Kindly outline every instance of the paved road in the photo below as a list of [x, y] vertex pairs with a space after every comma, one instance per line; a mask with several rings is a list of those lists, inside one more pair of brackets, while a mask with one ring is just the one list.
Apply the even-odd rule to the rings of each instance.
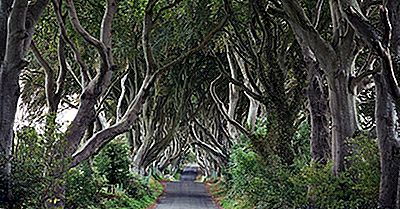
[[161, 197], [160, 201], [155, 209], [218, 209], [213, 202], [211, 198], [207, 192], [204, 184], [194, 182], [197, 173], [196, 168], [192, 167], [186, 167], [182, 173], [180, 182], [171, 182], [167, 183], [166, 187], [166, 191], [165, 196]]

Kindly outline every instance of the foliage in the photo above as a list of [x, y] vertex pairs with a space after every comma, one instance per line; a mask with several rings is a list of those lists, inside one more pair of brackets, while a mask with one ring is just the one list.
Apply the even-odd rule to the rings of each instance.
[[42, 208], [44, 203], [49, 200], [57, 200], [55, 191], [56, 185], [62, 184], [62, 179], [58, 178], [56, 174], [68, 164], [68, 158], [61, 158], [65, 146], [63, 134], [60, 134], [59, 127], [55, 122], [55, 117], [50, 114], [47, 118], [47, 123], [41, 133], [32, 127], [24, 127], [19, 130], [16, 135], [16, 143], [12, 161], [12, 186], [13, 200], [16, 204], [15, 207], [38, 208]]
[[42, 156], [44, 155], [45, 146], [43, 146], [43, 138], [38, 134], [34, 128], [26, 127], [17, 132], [17, 144], [13, 162], [13, 180], [12, 185], [14, 202], [18, 203], [17, 207], [25, 207], [30, 208], [41, 207], [40, 201], [43, 197], [44, 192], [48, 185], [46, 179], [43, 175], [43, 171], [46, 170], [46, 166]]
[[243, 203], [245, 207], [254, 206], [257, 208], [290, 208], [294, 207], [298, 198], [302, 198], [307, 191], [307, 187], [306, 186], [294, 184], [292, 179], [295, 175], [290, 167], [285, 166], [277, 155], [270, 155], [269, 159], [265, 161], [255, 152], [245, 144], [239, 146], [234, 148], [232, 152], [229, 172], [231, 176], [230, 182], [231, 188], [230, 195], [234, 197], [240, 197], [245, 199]]
[[379, 167], [379, 159], [377, 143], [375, 139], [368, 138], [367, 136], [361, 135], [349, 140], [349, 144], [351, 148], [351, 154], [346, 158], [348, 168], [336, 178], [332, 173], [332, 161], [323, 167], [317, 164], [312, 164], [303, 168], [302, 175], [297, 183], [309, 186], [309, 199], [312, 204], [322, 208], [376, 208], [378, 199], [380, 174]]
[[[337, 177], [332, 174], [332, 162], [322, 165], [310, 161], [309, 144], [308, 146], [309, 125], [305, 122], [300, 125], [293, 138], [296, 145], [296, 157], [292, 165], [286, 166], [277, 155], [271, 154], [264, 160], [254, 149], [249, 140], [244, 139], [242, 143], [235, 145], [231, 153], [226, 178], [213, 187], [212, 191], [216, 196], [221, 198], [221, 205], [225, 208], [307, 208], [376, 208], [379, 190], [379, 154], [376, 140], [363, 135], [358, 136], [348, 140], [349, 154], [346, 158], [346, 170]], [[265, 136], [268, 131], [264, 126], [254, 132]]]
[[139, 199], [143, 198], [144, 197], [150, 193], [150, 189], [148, 186], [149, 183], [148, 178], [144, 178], [136, 174], [131, 173], [129, 179], [126, 183], [125, 189], [127, 194], [131, 197], [133, 197]]
[[129, 165], [130, 161], [129, 156], [129, 149], [127, 145], [124, 141], [120, 141], [116, 140], [106, 145], [102, 151], [95, 157], [94, 163], [100, 175], [102, 175], [107, 179], [108, 183], [113, 185], [118, 184], [122, 184], [126, 183], [127, 179], [129, 179]]
[[97, 205], [100, 201], [100, 193], [101, 189], [104, 185], [104, 180], [93, 170], [88, 162], [84, 162], [83, 164], [75, 168], [69, 170], [66, 175], [65, 179], [66, 183], [66, 205], [70, 208], [83, 208]]
[[134, 198], [124, 193], [118, 193], [110, 200], [105, 203], [105, 208], [127, 208], [125, 209], [132, 208], [146, 208], [152, 204], [153, 203], [154, 203], [158, 196], [160, 196], [163, 190], [163, 188], [161, 184], [157, 181], [153, 179], [150, 179], [148, 186], [149, 186], [149, 192], [145, 193], [142, 197], [138, 198], [138, 197]]
[[[44, 208], [44, 202], [49, 198], [54, 198], [53, 190], [56, 184], [61, 184], [65, 186], [65, 203], [67, 208], [122, 208], [126, 207], [135, 208], [144, 208], [153, 203], [163, 190], [161, 184], [153, 179], [140, 176], [129, 171], [129, 154], [127, 146], [120, 140], [110, 143], [92, 160], [87, 161], [76, 167], [68, 170], [62, 179], [53, 174], [62, 166], [65, 166], [66, 162], [58, 160], [55, 154], [55, 149], [62, 151], [60, 147], [64, 143], [55, 143], [62, 141], [62, 136], [58, 131], [57, 127], [49, 117], [49, 125], [42, 135], [32, 127], [25, 127], [18, 131], [16, 136], [17, 142], [13, 160], [13, 195], [16, 208]], [[115, 184], [121, 184], [116, 194], [106, 192], [107, 182]]]

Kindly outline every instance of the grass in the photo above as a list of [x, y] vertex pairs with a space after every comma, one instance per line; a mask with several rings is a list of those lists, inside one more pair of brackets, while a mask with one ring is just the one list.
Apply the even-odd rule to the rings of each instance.
[[163, 192], [163, 187], [161, 183], [153, 178], [152, 177], [149, 181], [149, 185], [150, 191], [149, 193], [139, 198], [133, 198], [128, 196], [124, 193], [119, 193], [117, 192], [113, 198], [105, 202], [104, 203], [106, 209], [145, 209], [149, 207], [155, 203], [157, 199]]
[[248, 204], [246, 200], [242, 198], [236, 197], [231, 197], [234, 196], [230, 194], [229, 188], [226, 184], [223, 179], [219, 179], [218, 181], [214, 182], [209, 182], [208, 184], [210, 193], [211, 193], [213, 197], [219, 204], [222, 208], [227, 209], [253, 209], [254, 207]]

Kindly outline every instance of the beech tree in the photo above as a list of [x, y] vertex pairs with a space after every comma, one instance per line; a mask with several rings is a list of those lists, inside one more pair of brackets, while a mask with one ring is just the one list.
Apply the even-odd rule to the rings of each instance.
[[305, 48], [310, 48], [313, 52], [321, 68], [324, 72], [327, 79], [329, 98], [329, 104], [332, 122], [332, 156], [334, 163], [333, 172], [337, 174], [344, 169], [344, 158], [345, 154], [344, 141], [347, 137], [351, 137], [357, 129], [357, 123], [354, 93], [348, 88], [348, 84], [353, 71], [352, 64], [356, 57], [356, 47], [354, 39], [354, 30], [346, 28], [346, 23], [341, 22], [342, 15], [337, 1], [329, 1], [331, 17], [332, 27], [331, 39], [329, 41], [323, 38], [305, 14], [304, 10], [300, 5], [298, 1], [290, 1], [282, 0], [283, 8], [288, 18], [289, 23], [293, 30], [299, 43]]
[[[53, 68], [46, 60], [39, 49], [35, 44], [31, 42], [34, 27], [46, 5], [48, 1], [36, 1], [28, 4], [28, 1], [15, 1], [11, 9], [11, 1], [1, 1], [2, 15], [2, 20], [7, 19], [7, 11], [11, 11], [8, 19], [9, 25], [8, 29], [7, 44], [4, 50], [4, 61], [1, 67], [1, 132], [2, 154], [8, 162], [11, 154], [11, 146], [14, 121], [19, 93], [18, 79], [22, 69], [28, 65], [24, 58], [30, 46], [39, 64], [45, 69], [46, 79], [46, 98], [50, 113], [56, 113], [60, 104], [66, 72], [70, 67], [68, 62], [73, 61], [79, 69], [80, 77], [77, 81], [81, 87], [78, 111], [65, 134], [65, 150], [55, 154], [63, 159], [72, 158], [71, 167], [75, 166], [95, 153], [108, 142], [116, 136], [129, 131], [141, 112], [144, 103], [150, 95], [151, 90], [160, 77], [194, 53], [202, 49], [223, 26], [226, 21], [226, 17], [210, 21], [209, 30], [197, 38], [198, 43], [165, 61], [160, 62], [155, 59], [152, 43], [153, 33], [156, 23], [166, 10], [178, 6], [179, 1], [168, 4], [157, 0], [147, 2], [143, 10], [144, 14], [142, 20], [141, 44], [145, 61], [145, 73], [134, 97], [128, 104], [125, 112], [121, 112], [121, 117], [113, 124], [88, 135], [85, 145], [83, 143], [85, 136], [99, 113], [97, 109], [101, 104], [102, 98], [106, 96], [109, 88], [113, 85], [114, 71], [118, 70], [113, 53], [113, 35], [112, 30], [118, 6], [123, 3], [110, 0], [106, 2], [98, 38], [82, 25], [74, 0], [61, 1], [57, 0], [52, 0], [53, 9], [60, 32], [58, 55], [59, 60], [58, 67], [58, 79], [55, 79], [55, 74]], [[90, 65], [82, 56], [82, 49], [75, 40], [76, 36], [89, 46], [88, 50], [96, 50], [93, 58], [99, 61], [94, 65]], [[54, 190], [58, 199], [63, 199], [63, 190], [62, 185], [55, 185]], [[10, 163], [5, 163], [1, 173], [6, 177], [10, 174]], [[54, 168], [54, 172], [61, 174], [69, 168], [62, 167]], [[65, 53], [66, 47], [73, 55], [72, 59], [66, 58]], [[10, 184], [8, 178], [2, 178], [4, 184]], [[64, 17], [67, 11], [69, 20]], [[5, 192], [2, 197], [6, 198]]]
[[398, 66], [398, 62], [394, 57], [398, 57], [399, 54], [398, 45], [400, 38], [398, 31], [400, 18], [398, 19], [400, 3], [396, 1], [383, 1], [380, 10], [381, 21], [383, 26], [383, 31], [380, 32], [377, 28], [373, 26], [365, 16], [362, 11], [357, 10], [358, 2], [346, 1], [342, 1], [342, 11], [348, 21], [360, 37], [381, 59], [381, 69], [374, 77], [376, 88], [376, 131], [379, 142], [381, 165], [381, 176], [379, 200], [380, 205], [384, 208], [395, 208], [398, 191], [399, 168], [398, 144], [396, 127], [397, 123], [398, 111], [397, 113], [399, 94], [399, 87], [394, 73], [399, 71]]
[[[378, 140], [381, 173], [374, 176], [380, 177], [379, 202], [381, 208], [395, 208], [398, 201], [400, 163], [397, 131], [400, 102], [400, 89], [398, 83], [400, 44], [400, 3], [396, 0], [371, 1], [341, 0], [318, 1], [282, 0], [215, 1], [209, 0], [140, 1], [52, 0], [48, 7], [48, 1], [0, 0], [0, 163], [0, 201], [11, 203], [13, 129], [19, 96], [29, 121], [40, 129], [43, 124], [47, 139], [53, 137], [56, 131], [52, 126], [64, 109], [74, 109], [77, 113], [68, 124], [62, 138], [56, 140], [58, 149], [48, 149], [44, 157], [62, 163], [50, 166], [42, 175], [56, 176], [45, 199], [47, 207], [64, 207], [65, 186], [63, 182], [64, 174], [70, 169], [93, 157], [108, 143], [117, 137], [124, 137], [130, 146], [131, 169], [143, 175], [174, 173], [178, 171], [181, 162], [189, 155], [196, 159], [206, 176], [223, 175], [222, 168], [231, 166], [236, 146], [243, 146], [260, 165], [258, 179], [265, 170], [287, 172], [288, 184], [300, 184], [307, 206], [314, 206], [319, 198], [312, 195], [316, 186], [309, 175], [327, 175], [329, 183], [345, 180], [333, 189], [357, 191], [346, 187], [363, 178], [346, 179], [346, 175], [354, 171], [353, 163], [360, 163], [353, 156], [365, 156], [353, 141], [365, 136], [370, 146]], [[377, 197], [377, 177], [368, 192]], [[370, 158], [378, 159], [374, 151]]]
[[17, 103], [20, 95], [19, 76], [28, 63], [25, 59], [25, 55], [29, 48], [32, 37], [34, 32], [34, 28], [48, 2], [47, 0], [41, 0], [33, 2], [26, 0], [2, 0], [0, 3], [0, 56], [1, 63], [0, 70], [0, 154], [2, 162], [0, 166], [0, 187], [2, 188], [0, 192], [0, 201], [10, 202], [11, 197], [10, 188], [12, 180], [10, 178], [11, 172], [11, 154], [13, 138], [14, 136], [13, 131], [15, 116], [17, 109]]
[[[304, 97], [302, 91], [305, 85], [305, 73], [300, 64], [300, 51], [298, 46], [294, 41], [293, 36], [289, 31], [285, 31], [284, 25], [279, 17], [275, 17], [266, 11], [259, 9], [266, 6], [269, 2], [259, 1], [246, 2], [230, 5], [229, 10], [232, 14], [227, 35], [228, 43], [226, 48], [228, 64], [220, 63], [222, 74], [237, 88], [241, 88], [245, 93], [249, 103], [246, 121], [249, 131], [244, 127], [237, 127], [239, 131], [245, 132], [251, 138], [251, 129], [255, 127], [256, 118], [260, 111], [260, 103], [266, 108], [263, 116], [267, 118], [270, 128], [276, 131], [269, 133], [268, 140], [274, 140], [272, 148], [262, 144], [262, 140], [255, 141], [260, 154], [267, 159], [272, 149], [278, 153], [282, 160], [289, 165], [292, 163], [295, 154], [293, 149], [290, 145], [295, 130], [293, 125], [302, 107]], [[233, 122], [237, 120], [231, 112], [235, 109], [234, 93], [235, 89], [230, 87], [230, 101], [228, 110], [221, 104], [219, 108], [232, 124], [241, 125], [241, 121]], [[212, 94], [217, 103], [222, 103], [213, 89]], [[246, 6], [247, 10], [241, 11], [235, 7], [242, 8]], [[243, 25], [249, 25], [249, 27], [239, 27]]]

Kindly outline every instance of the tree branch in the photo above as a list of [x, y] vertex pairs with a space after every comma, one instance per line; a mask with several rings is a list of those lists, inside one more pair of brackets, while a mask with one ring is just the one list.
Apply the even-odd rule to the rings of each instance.
[[211, 83], [210, 88], [210, 92], [213, 99], [216, 104], [219, 111], [225, 118], [239, 130], [247, 136], [249, 136], [251, 135], [249, 131], [241, 125], [238, 122], [231, 118], [229, 116], [226, 112], [226, 108], [225, 108], [223, 103], [219, 98], [216, 92], [215, 84], [222, 78], [222, 74], [219, 76]]
[[[299, 4], [298, 0], [282, 0], [282, 4], [286, 13], [287, 13], [289, 23], [297, 36], [303, 42], [314, 52], [321, 65], [323, 65], [324, 69], [330, 69], [332, 65], [333, 67], [335, 62], [336, 54], [334, 50], [327, 41], [323, 39], [314, 27], [306, 16], [303, 9]], [[326, 72], [332, 74], [335, 72]]]

